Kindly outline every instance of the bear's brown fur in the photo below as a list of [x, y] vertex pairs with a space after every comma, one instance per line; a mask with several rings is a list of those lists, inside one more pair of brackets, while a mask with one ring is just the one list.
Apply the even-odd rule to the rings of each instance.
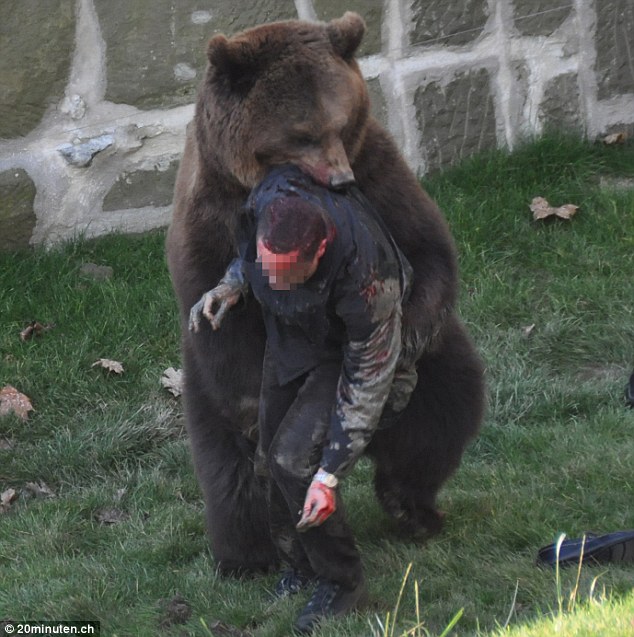
[[189, 310], [202, 294], [216, 285], [236, 252], [236, 229], [247, 194], [273, 164], [295, 163], [320, 183], [339, 188], [353, 179], [380, 213], [414, 270], [414, 288], [404, 311], [404, 333], [410, 345], [424, 351], [418, 367], [419, 382], [399, 425], [377, 433], [367, 452], [376, 463], [375, 489], [384, 508], [410, 530], [438, 530], [442, 521], [434, 505], [437, 491], [459, 464], [466, 442], [476, 434], [482, 420], [484, 387], [482, 365], [454, 311], [457, 286], [457, 271], [454, 245], [443, 217], [402, 159], [393, 141], [370, 115], [366, 85], [353, 56], [364, 34], [364, 23], [358, 15], [350, 12], [326, 24], [291, 21], [262, 25], [231, 37], [215, 36], [208, 44], [209, 65], [198, 95], [195, 118], [190, 126], [176, 185], [174, 215], [167, 239], [168, 262], [181, 313], [186, 419], [197, 476], [204, 496], [213, 553], [222, 571], [266, 568], [276, 561], [269, 535], [264, 493], [253, 472], [258, 400], [265, 335], [258, 305], [252, 301], [232, 310], [217, 333], [204, 321], [198, 334], [187, 331]]

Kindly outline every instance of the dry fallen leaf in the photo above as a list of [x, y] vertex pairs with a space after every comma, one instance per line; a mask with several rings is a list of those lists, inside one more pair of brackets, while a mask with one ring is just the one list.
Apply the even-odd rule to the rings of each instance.
[[28, 412], [33, 411], [33, 407], [29, 398], [10, 385], [7, 385], [0, 390], [0, 417], [7, 415], [12, 412], [25, 421], [28, 419]]
[[533, 323], [533, 324], [526, 326], [525, 325], [522, 329], [522, 335], [526, 338], [528, 338], [536, 327], [536, 324]]
[[107, 370], [116, 374], [123, 374], [124, 370], [123, 366], [120, 362], [108, 359], [102, 358], [93, 363], [91, 367], [99, 366]]
[[26, 482], [25, 487], [30, 493], [36, 497], [55, 497], [54, 492], [43, 482]]
[[10, 507], [17, 497], [17, 493], [14, 488], [9, 488], [0, 494], [0, 514], [6, 512]]
[[116, 508], [109, 508], [111, 509], [104, 508], [96, 512], [96, 520], [103, 525], [114, 525], [129, 519], [130, 515], [126, 512]]
[[163, 375], [160, 380], [162, 386], [170, 392], [176, 397], [180, 396], [182, 394], [183, 378], [182, 369], [175, 370], [172, 366], [163, 372]]
[[43, 324], [38, 321], [32, 321], [25, 329], [20, 332], [20, 339], [24, 341], [28, 340], [34, 336], [40, 336], [44, 332], [54, 328], [56, 326], [53, 324]]
[[547, 200], [542, 197], [535, 197], [530, 204], [530, 208], [533, 213], [534, 220], [541, 220], [553, 216], [568, 220], [575, 214], [579, 207], [570, 203], [559, 207], [552, 207]]
[[619, 144], [623, 143], [627, 140], [628, 136], [626, 132], [621, 131], [606, 136], [602, 140], [604, 144], [609, 145]]

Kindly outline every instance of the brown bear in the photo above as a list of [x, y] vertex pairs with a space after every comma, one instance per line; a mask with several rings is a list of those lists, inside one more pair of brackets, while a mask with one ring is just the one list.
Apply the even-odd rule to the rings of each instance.
[[217, 34], [208, 44], [208, 67], [198, 95], [194, 121], [190, 125], [175, 190], [174, 213], [167, 240], [168, 264], [180, 307], [183, 363], [185, 378], [184, 405], [194, 464], [204, 498], [213, 554], [222, 572], [270, 568], [277, 559], [269, 536], [265, 492], [253, 471], [258, 403], [265, 336], [259, 305], [254, 300], [234, 309], [216, 333], [205, 320], [196, 334], [188, 330], [189, 310], [205, 292], [215, 287], [237, 252], [236, 242], [247, 195], [273, 165], [293, 163], [323, 185], [339, 189], [354, 181], [377, 210], [414, 270], [413, 288], [403, 313], [403, 345], [418, 358], [418, 382], [401, 420], [391, 428], [377, 432], [366, 452], [375, 463], [375, 490], [384, 509], [409, 531], [438, 531], [442, 520], [436, 508], [436, 493], [458, 466], [466, 445], [480, 428], [484, 403], [483, 366], [456, 314], [457, 268], [455, 248], [444, 218], [407, 166], [391, 138], [370, 114], [367, 88], [354, 56], [366, 29], [361, 16], [350, 12], [328, 23], [285, 21], [254, 27], [230, 38]]

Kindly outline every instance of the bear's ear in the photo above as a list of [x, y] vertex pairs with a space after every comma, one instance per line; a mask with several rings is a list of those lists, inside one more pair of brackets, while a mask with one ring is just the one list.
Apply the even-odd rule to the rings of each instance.
[[227, 79], [231, 87], [242, 92], [247, 92], [254, 83], [259, 67], [256, 54], [249, 42], [242, 40], [230, 40], [220, 33], [209, 40], [207, 48], [207, 54], [209, 61], [216, 71], [218, 77]]
[[366, 26], [364, 21], [360, 15], [354, 12], [348, 11], [341, 18], [330, 21], [326, 27], [327, 34], [336, 53], [346, 60], [351, 59], [360, 44], [365, 32]]

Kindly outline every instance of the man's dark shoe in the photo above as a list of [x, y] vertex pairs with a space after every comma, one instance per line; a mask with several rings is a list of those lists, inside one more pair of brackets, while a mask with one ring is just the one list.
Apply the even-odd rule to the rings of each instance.
[[312, 632], [323, 618], [343, 615], [367, 603], [367, 588], [363, 580], [352, 590], [343, 588], [340, 584], [324, 579], [319, 579], [317, 587], [296, 621], [294, 628], [295, 632], [301, 634], [308, 634]]
[[537, 564], [541, 565], [546, 564], [552, 566], [578, 564], [581, 559], [584, 563], [634, 563], [634, 529], [598, 535], [588, 533], [582, 538], [566, 539], [541, 548], [538, 553]]
[[285, 598], [300, 592], [310, 584], [314, 579], [307, 575], [303, 574], [295, 569], [286, 569], [282, 574], [274, 589], [274, 597], [280, 599]]

